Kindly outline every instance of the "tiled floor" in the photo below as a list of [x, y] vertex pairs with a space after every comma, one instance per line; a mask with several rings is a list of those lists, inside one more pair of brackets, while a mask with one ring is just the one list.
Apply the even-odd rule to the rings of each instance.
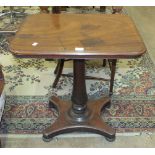
[[35, 136], [25, 135], [23, 138], [23, 135], [21, 136], [12, 135], [7, 138], [2, 139], [3, 145], [4, 146], [8, 148], [12, 147], [21, 148], [21, 147], [28, 148], [146, 148], [151, 147], [151, 148], [155, 146], [155, 135], [153, 135], [142, 133], [144, 134], [138, 135], [120, 135], [116, 136], [116, 140], [113, 142], [109, 142], [104, 139], [105, 138], [98, 135], [90, 134], [92, 135], [78, 134], [74, 135], [72, 134], [66, 135], [62, 135], [55, 138], [50, 142], [44, 142], [42, 139], [42, 135]]
[[[155, 145], [155, 134], [148, 134], [142, 133], [144, 134], [130, 134], [132, 135], [125, 134], [121, 134], [123, 135], [118, 134], [115, 141], [111, 143], [106, 141], [103, 137], [96, 135], [88, 135], [82, 134], [74, 135], [70, 134], [66, 136], [61, 136], [48, 143], [43, 142], [40, 134], [38, 137], [34, 137], [29, 135], [25, 135], [25, 137], [23, 137], [11, 135], [7, 138], [3, 139], [3, 146], [6, 147], [96, 147], [106, 148], [109, 147], [121, 147], [119, 148], [126, 147], [154, 147]], [[133, 19], [147, 47], [149, 53], [153, 61], [155, 62], [155, 11], [155, 7], [126, 7], [128, 13]]]

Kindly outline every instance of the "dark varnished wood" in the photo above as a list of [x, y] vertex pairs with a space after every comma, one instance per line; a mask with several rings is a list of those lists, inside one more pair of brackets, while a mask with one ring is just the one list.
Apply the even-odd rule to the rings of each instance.
[[[71, 100], [71, 103], [62, 101], [55, 97], [52, 97], [50, 101], [50, 105], [58, 110], [59, 114], [58, 120], [50, 127], [43, 132], [43, 137], [46, 141], [59, 134], [76, 131], [82, 131], [98, 133], [104, 136], [109, 140], [114, 140], [115, 136], [115, 130], [109, 126], [101, 119], [100, 114], [104, 107], [111, 103], [109, 98], [103, 98], [96, 101], [89, 101], [86, 90], [85, 79], [85, 59], [94, 59], [98, 58], [102, 59], [107, 58], [112, 60], [112, 64], [116, 62], [112, 59], [122, 58], [135, 58], [142, 55], [146, 50], [143, 42], [136, 28], [129, 16], [117, 14], [119, 15], [81, 14], [57, 14], [53, 15], [43, 14], [38, 15], [33, 15], [28, 17], [22, 25], [10, 45], [13, 54], [20, 57], [56, 58], [61, 59], [69, 58], [73, 59], [74, 69], [73, 88]], [[75, 47], [84, 47], [85, 50], [81, 52], [75, 51]], [[35, 42], [39, 43], [36, 47], [31, 45]]]
[[[60, 13], [62, 11], [67, 11], [68, 6], [53, 6], [52, 9], [52, 13]], [[121, 6], [112, 6], [112, 12], [115, 13], [120, 13], [122, 11], [123, 7]], [[49, 13], [49, 9], [48, 11], [49, 6], [40, 6], [41, 12], [45, 13]], [[106, 10], [106, 6], [100, 6], [100, 12], [105, 12]], [[78, 7], [80, 9], [84, 7]], [[94, 5], [93, 8], [95, 8]], [[86, 6], [85, 8], [87, 8]]]
[[[68, 59], [60, 59], [58, 62], [56, 67], [54, 73], [56, 76], [55, 80], [54, 81], [52, 86], [54, 87], [52, 88], [56, 88], [57, 82], [58, 84], [59, 79], [61, 76], [61, 75], [69, 77], [71, 77], [71, 75], [69, 74], [62, 74], [64, 63], [66, 61], [68, 61]], [[113, 63], [117, 61], [118, 60], [108, 60], [111, 71], [110, 82], [109, 96], [110, 95], [114, 94], [113, 93], [113, 89], [114, 79], [115, 73], [116, 63]], [[122, 7], [112, 7], [113, 12], [112, 12], [113, 14], [118, 13], [120, 13], [122, 11]], [[89, 79], [94, 80], [92, 79], [99, 80], [108, 80], [106, 79], [100, 78], [87, 76], [87, 77], [85, 76], [86, 79]], [[100, 10], [101, 12], [105, 12], [106, 8], [105, 6], [100, 6]], [[103, 67], [107, 66], [106, 65], [106, 59], [103, 59]], [[60, 10], [60, 6], [59, 9]], [[60, 13], [60, 11], [58, 12]], [[54, 11], [53, 13], [55, 13]]]
[[100, 6], [100, 12], [105, 12], [106, 10], [106, 6]]
[[116, 68], [117, 59], [110, 59], [108, 60], [111, 72], [110, 84], [109, 95], [112, 95], [113, 94], [113, 90], [114, 80]]
[[[113, 93], [113, 89], [114, 81], [116, 66], [117, 59], [108, 59], [107, 61], [108, 61], [111, 72], [110, 77], [110, 79], [97, 77], [89, 76], [85, 76], [85, 79], [92, 80], [97, 80], [110, 81], [109, 91], [109, 95], [110, 97]], [[61, 73], [63, 72], [64, 63], [65, 61], [69, 61], [71, 59], [59, 59], [55, 69], [54, 72], [54, 73], [56, 76], [52, 85], [53, 88], [56, 88], [57, 84], [58, 83], [61, 76], [72, 77], [73, 77], [73, 76], [69, 74], [65, 74]], [[106, 65], [106, 60], [105, 58], [103, 61], [103, 67], [107, 66]]]
[[56, 75], [56, 77], [52, 85], [53, 88], [56, 88], [56, 86], [62, 74], [63, 66], [64, 66], [64, 62], [65, 60], [64, 59], [60, 59], [59, 61], [58, 59], [58, 63], [56, 67], [54, 72]]
[[101, 116], [101, 112], [106, 105], [110, 103], [110, 99], [107, 97], [99, 99], [95, 101], [88, 101], [87, 92], [86, 94], [85, 77], [85, 60], [83, 59], [80, 60], [76, 59], [78, 60], [73, 60], [74, 62], [74, 75], [73, 90], [71, 100], [73, 102], [67, 101], [63, 101], [59, 99], [56, 97], [52, 97], [49, 103], [49, 107], [56, 108], [59, 112], [59, 116], [55, 123], [51, 125], [51, 126], [44, 130], [43, 134], [43, 138], [46, 142], [50, 140], [54, 137], [60, 134], [68, 133], [77, 131], [88, 132], [96, 133], [104, 136], [109, 140], [114, 140], [115, 138], [115, 129], [114, 129], [109, 126], [102, 120]]
[[[62, 9], [62, 7], [58, 6], [53, 6], [52, 9], [52, 13], [56, 13], [57, 14], [58, 12], [59, 14]], [[48, 11], [49, 6], [40, 6], [41, 12], [44, 13], [49, 13], [49, 9]]]
[[[60, 77], [63, 76], [71, 77], [73, 75], [67, 74], [62, 74], [64, 63], [66, 61], [68, 61], [68, 59], [60, 59], [60, 61], [59, 59], [56, 67], [54, 73], [56, 76], [54, 81], [52, 85], [54, 89], [55, 87], [56, 89], [56, 86], [58, 82]], [[109, 95], [112, 95], [113, 93], [113, 89], [114, 79], [115, 73], [116, 63], [113, 63], [113, 62], [117, 60], [112, 60], [112, 61], [111, 63], [111, 60], [108, 60], [110, 66], [111, 72], [110, 84]], [[112, 13], [114, 14], [116, 13], [120, 13], [122, 9], [122, 7], [112, 7], [113, 11]], [[89, 76], [85, 76], [86, 79], [97, 80], [106, 80], [108, 79], [93, 77]], [[62, 9], [62, 7], [56, 7], [58, 11], [54, 11], [56, 10], [54, 6], [53, 8], [53, 11], [51, 12], [56, 13], [60, 13]], [[105, 12], [106, 8], [105, 6], [100, 6], [100, 10], [101, 12]], [[106, 59], [103, 59], [103, 67], [106, 66]], [[53, 60], [51, 59], [45, 59], [49, 61], [49, 60]], [[112, 65], [114, 64], [115, 66]]]
[[112, 128], [105, 123], [104, 122], [101, 118], [101, 109], [109, 103], [109, 99], [107, 98], [102, 98], [93, 102], [90, 102], [89, 101], [87, 110], [85, 114], [85, 119], [82, 118], [84, 117], [79, 114], [75, 115], [75, 120], [71, 113], [71, 102], [66, 102], [59, 99], [55, 97], [52, 97], [50, 101], [51, 107], [58, 107], [56, 108], [60, 110], [59, 116], [55, 123], [50, 126], [44, 130], [43, 135], [43, 140], [45, 141], [49, 141], [54, 137], [61, 134], [75, 132], [89, 132], [99, 134], [106, 137], [109, 140], [114, 140], [115, 138], [115, 129]]
[[[10, 46], [12, 53], [18, 56], [38, 57], [51, 58], [74, 58], [72, 59], [83, 58], [107, 58], [111, 59], [122, 58], [134, 58], [139, 56], [143, 54], [146, 50], [143, 42], [132, 20], [128, 16], [119, 14], [108, 15], [102, 14], [57, 14], [40, 14], [36, 15], [32, 15], [27, 18], [16, 35]], [[75, 47], [84, 47], [84, 52], [79, 52], [75, 51]], [[38, 45], [34, 47], [31, 43], [38, 42]]]
[[60, 9], [62, 8], [59, 6], [55, 6], [54, 8], [53, 6], [52, 13], [58, 14], [62, 11]]

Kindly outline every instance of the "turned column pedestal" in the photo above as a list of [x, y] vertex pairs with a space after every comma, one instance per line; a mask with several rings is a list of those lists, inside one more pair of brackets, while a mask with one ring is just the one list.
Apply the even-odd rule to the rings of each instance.
[[104, 97], [95, 101], [89, 101], [87, 95], [85, 81], [85, 60], [83, 59], [75, 59], [74, 62], [74, 76], [73, 89], [72, 94], [71, 101], [63, 101], [58, 98], [53, 96], [50, 100], [49, 102], [49, 106], [57, 109], [59, 114], [58, 118], [55, 123], [51, 125], [51, 126], [44, 130], [43, 135], [44, 142], [45, 141], [50, 141], [53, 137], [58, 135], [60, 134], [73, 132], [77, 131], [88, 132], [99, 134], [105, 136], [107, 140], [112, 141], [115, 139], [115, 129], [114, 129], [109, 126], [102, 120], [101, 116], [101, 112], [105, 105], [110, 104], [110, 100], [108, 97]]

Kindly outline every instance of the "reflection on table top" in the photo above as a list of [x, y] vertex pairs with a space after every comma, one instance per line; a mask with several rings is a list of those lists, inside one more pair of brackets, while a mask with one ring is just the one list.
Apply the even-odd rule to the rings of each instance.
[[23, 23], [21, 24], [20, 28], [15, 37], [12, 41], [10, 45], [11, 52], [17, 56], [38, 57], [65, 58], [114, 58], [133, 58], [142, 55], [146, 50], [145, 46], [131, 18], [126, 15], [116, 14], [109, 15], [105, 14], [38, 14], [36, 15], [32, 15], [27, 17]]

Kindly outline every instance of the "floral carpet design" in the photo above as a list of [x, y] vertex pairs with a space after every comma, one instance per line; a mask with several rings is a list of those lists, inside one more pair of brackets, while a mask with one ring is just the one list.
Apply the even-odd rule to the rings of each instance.
[[[62, 76], [56, 88], [52, 88], [52, 83], [54, 80], [55, 76], [53, 72], [56, 65], [57, 60], [47, 61], [44, 59], [34, 59], [17, 58], [13, 56], [9, 50], [9, 40], [13, 37], [9, 35], [0, 34], [0, 62], [3, 67], [3, 70], [5, 78], [5, 82], [6, 102], [1, 124], [1, 133], [4, 134], [38, 134], [57, 119], [58, 115], [56, 110], [48, 108], [48, 100], [50, 96], [55, 95], [60, 97], [65, 100], [70, 99], [72, 90], [73, 78], [63, 77]], [[155, 126], [155, 67], [147, 52], [146, 54], [137, 59], [119, 59], [117, 63], [113, 95], [111, 98], [111, 107], [104, 110], [102, 114], [103, 119], [110, 125], [116, 128], [117, 132], [154, 132]], [[86, 80], [87, 91], [89, 99], [93, 100], [99, 98], [99, 97], [108, 95], [109, 87], [109, 81]], [[99, 77], [109, 78], [110, 72], [109, 66], [102, 67], [102, 60], [90, 60], [86, 62], [86, 74], [89, 75]], [[72, 74], [72, 61], [70, 61], [65, 63], [64, 72]], [[10, 29], [16, 29], [24, 17], [16, 17], [16, 21]], [[1, 29], [5, 29], [5, 21], [8, 25], [8, 16], [0, 22], [2, 26]], [[39, 13], [38, 8], [29, 8], [32, 13]], [[29, 12], [27, 8], [26, 12]]]

